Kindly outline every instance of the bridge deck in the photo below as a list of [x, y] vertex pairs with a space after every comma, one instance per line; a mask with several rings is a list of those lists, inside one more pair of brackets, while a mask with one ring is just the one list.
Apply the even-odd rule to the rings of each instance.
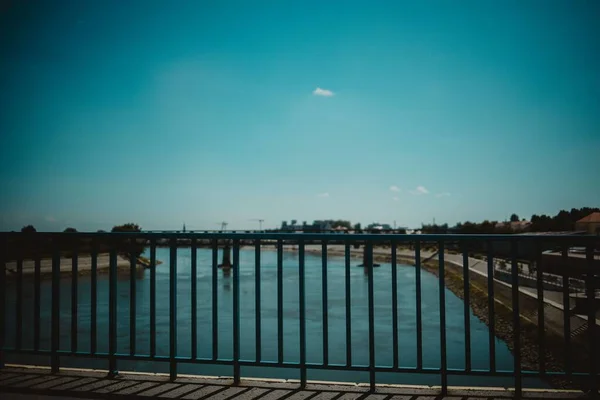
[[[491, 399], [514, 399], [513, 393], [509, 390], [499, 388], [495, 389], [460, 388], [450, 389], [448, 395], [442, 396], [439, 388], [419, 386], [378, 385], [374, 393], [369, 392], [369, 385], [336, 383], [315, 382], [307, 384], [305, 388], [300, 387], [299, 382], [290, 380], [272, 380], [242, 379], [240, 385], [234, 386], [231, 378], [182, 376], [173, 382], [169, 381], [169, 376], [163, 374], [123, 373], [117, 378], [111, 379], [107, 378], [106, 371], [69, 369], [63, 369], [59, 374], [52, 374], [49, 369], [8, 366], [0, 371], [0, 400], [50, 400], [60, 398], [133, 398], [146, 399], [150, 398], [214, 400], [400, 400], [422, 400], [445, 399], [460, 400]], [[580, 392], [568, 391], [532, 391], [524, 390], [523, 398], [550, 399], [569, 399], [586, 397]]]

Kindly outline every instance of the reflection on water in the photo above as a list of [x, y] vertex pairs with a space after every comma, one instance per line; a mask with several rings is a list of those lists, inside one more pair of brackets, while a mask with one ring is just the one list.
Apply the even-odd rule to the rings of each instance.
[[[345, 271], [343, 258], [330, 257], [328, 267], [328, 289], [329, 363], [344, 364], [346, 360], [346, 326]], [[416, 364], [415, 269], [409, 266], [398, 266], [398, 329], [400, 366], [413, 368]], [[261, 307], [262, 361], [277, 361], [277, 285], [276, 252], [263, 250], [261, 257]], [[306, 254], [306, 315], [307, 359], [309, 363], [322, 363], [322, 289], [320, 256]], [[376, 364], [392, 365], [392, 341], [391, 270], [389, 263], [374, 269], [375, 334]], [[298, 253], [283, 253], [283, 277], [284, 359], [288, 362], [299, 361]], [[241, 359], [255, 360], [255, 283], [254, 250], [241, 249], [240, 254], [240, 321]], [[212, 357], [212, 254], [210, 249], [197, 249], [197, 329], [198, 357]], [[351, 305], [352, 361], [354, 365], [368, 365], [368, 333], [367, 276], [362, 268], [352, 266], [351, 271]], [[423, 364], [426, 369], [440, 366], [438, 285], [437, 278], [423, 270], [422, 283]], [[191, 356], [191, 249], [177, 249], [177, 356], [187, 357]], [[156, 269], [156, 353], [160, 356], [169, 356], [169, 248], [157, 248], [157, 258], [165, 262]], [[226, 359], [232, 358], [232, 277], [230, 271], [219, 269], [217, 282], [218, 302], [218, 357]], [[462, 300], [446, 289], [447, 354], [449, 368], [464, 368], [464, 325]], [[150, 270], [144, 270], [136, 278], [136, 350], [138, 354], [150, 354]], [[117, 347], [119, 353], [129, 353], [130, 315], [129, 276], [123, 275], [118, 278]], [[90, 276], [80, 276], [78, 287], [78, 351], [90, 352]], [[108, 274], [98, 275], [98, 297], [97, 352], [108, 352]], [[486, 325], [471, 314], [472, 368], [488, 369], [488, 331]], [[60, 350], [69, 350], [71, 343], [71, 279], [66, 277], [61, 279], [60, 302]], [[33, 282], [29, 279], [24, 279], [23, 348], [33, 348]], [[42, 282], [41, 349], [50, 349], [51, 282], [46, 280]], [[377, 374], [379, 382], [422, 384], [439, 384], [439, 375]], [[309, 379], [357, 381], [368, 381], [367, 373], [355, 372], [311, 370], [308, 374]], [[241, 369], [244, 376], [298, 378], [298, 370], [253, 367]], [[15, 281], [9, 281], [7, 305], [8, 346], [14, 346], [15, 308]], [[219, 375], [232, 375], [231, 366], [219, 366], [180, 364], [179, 372]], [[452, 385], [511, 385], [511, 379], [495, 378], [454, 377], [449, 379]], [[168, 371], [168, 363], [119, 361], [119, 370]], [[512, 370], [513, 358], [504, 342], [496, 341], [496, 358], [498, 370]], [[64, 365], [106, 368], [106, 361], [98, 360], [63, 358]], [[11, 356], [10, 361], [32, 361], [24, 356]], [[45, 358], [35, 362], [48, 363]]]

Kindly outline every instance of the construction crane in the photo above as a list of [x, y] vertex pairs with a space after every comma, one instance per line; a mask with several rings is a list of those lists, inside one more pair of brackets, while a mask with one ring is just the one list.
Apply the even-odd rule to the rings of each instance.
[[227, 222], [223, 221], [222, 222], [218, 222], [215, 224], [221, 225], [221, 231], [227, 230], [226, 229], [226, 228], [228, 224]]
[[262, 219], [250, 219], [250, 221], [260, 222], [259, 223], [259, 230], [262, 231], [262, 223], [266, 220]]

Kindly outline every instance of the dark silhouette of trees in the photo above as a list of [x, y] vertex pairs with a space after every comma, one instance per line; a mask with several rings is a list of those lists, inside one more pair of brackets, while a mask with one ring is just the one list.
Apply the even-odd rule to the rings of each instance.
[[562, 210], [556, 215], [552, 217], [545, 215], [533, 215], [531, 218], [531, 225], [530, 230], [533, 232], [546, 232], [571, 231], [575, 229], [575, 222], [594, 212], [600, 212], [600, 208], [583, 207], [579, 209], [573, 208], [570, 211]]
[[132, 223], [126, 223], [126, 224], [115, 226], [112, 228], [111, 232], [141, 232], [141, 228], [138, 224]]
[[77, 231], [76, 229], [71, 227], [67, 227], [63, 232], [68, 233], [76, 233]]
[[518, 215], [514, 213], [513, 213], [510, 218], [510, 222], [519, 222], [519, 220], [520, 220]]
[[32, 225], [28, 225], [21, 228], [21, 232], [24, 233], [33, 233], [37, 232], [34, 226]]
[[[121, 238], [117, 238], [115, 244], [118, 252], [127, 255], [132, 254], [136, 257], [139, 257], [143, 253], [145, 244], [145, 240], [141, 240]], [[126, 223], [126, 224], [115, 226], [112, 228], [111, 232], [116, 233], [128, 233], [141, 232], [141, 228], [138, 224], [132, 223]]]

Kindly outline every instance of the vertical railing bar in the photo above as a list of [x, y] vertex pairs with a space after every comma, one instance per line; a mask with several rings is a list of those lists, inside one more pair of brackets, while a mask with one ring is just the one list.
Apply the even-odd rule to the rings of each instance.
[[[16, 293], [16, 310], [15, 317], [16, 321], [15, 326], [15, 347], [17, 350], [21, 350], [22, 344], [22, 336], [23, 334], [22, 329], [23, 307], [23, 261], [22, 256], [23, 255], [19, 254], [17, 262], [17, 270]], [[0, 310], [2, 313], [5, 310]]]
[[78, 339], [77, 335], [78, 321], [78, 252], [77, 245], [75, 244], [71, 254], [72, 258], [71, 285], [71, 352], [76, 353], [78, 348]]
[[233, 240], [233, 319], [233, 358], [234, 384], [236, 385], [240, 383], [240, 319], [240, 291], [239, 287], [240, 263], [239, 264], [240, 243], [238, 239]]
[[468, 253], [465, 249], [463, 252], [463, 279], [464, 287], [463, 285], [464, 299], [463, 303], [464, 309], [464, 323], [465, 345], [465, 371], [471, 371], [471, 339], [470, 316], [470, 274]]
[[212, 356], [213, 360], [218, 360], [218, 294], [217, 290], [218, 278], [218, 242], [215, 238], [212, 243], [212, 348]]
[[112, 242], [110, 250], [109, 258], [109, 370], [108, 374], [113, 377], [118, 375], [116, 354], [117, 348], [117, 254], [115, 246], [116, 243]]
[[589, 367], [590, 383], [590, 398], [598, 398], [597, 354], [596, 321], [596, 309], [594, 306], [596, 300], [595, 295], [595, 291], [597, 283], [597, 278], [594, 269], [594, 248], [593, 243], [586, 246], [587, 275], [586, 278], [586, 291], [588, 306], [588, 329], [587, 329], [589, 344], [589, 359], [590, 363]]
[[52, 308], [51, 315], [52, 313], [51, 332], [52, 330], [51, 339], [51, 369], [52, 373], [58, 373], [60, 360], [58, 353], [60, 344], [60, 260], [60, 253], [55, 238], [53, 238], [52, 279]]
[[440, 312], [439, 316], [440, 322], [440, 353], [441, 357], [440, 362], [441, 377], [442, 395], [446, 395], [448, 387], [447, 366], [446, 321], [445, 298], [445, 275], [444, 242], [439, 240], [438, 245], [439, 283], [439, 294]]
[[150, 355], [153, 359], [156, 355], [156, 239], [152, 238], [150, 242], [150, 312]]
[[38, 246], [36, 251], [34, 265], [34, 350], [37, 351], [40, 349], [41, 331], [41, 256], [39, 250], [40, 241], [35, 244]]
[[255, 243], [255, 333], [255, 342], [256, 362], [260, 362], [262, 358], [261, 355], [262, 351], [261, 346], [262, 341], [261, 328], [261, 258], [261, 242], [258, 238]]
[[542, 249], [541, 242], [537, 240], [536, 247], [536, 280], [538, 311], [538, 334], [539, 368], [541, 374], [545, 374], [545, 340], [544, 303], [543, 277], [542, 254]]
[[130, 248], [129, 256], [130, 258], [130, 274], [129, 278], [130, 284], [129, 296], [130, 304], [130, 328], [129, 332], [130, 346], [129, 344], [130, 351], [130, 355], [135, 355], [136, 351], [136, 257], [134, 245], [136, 239], [131, 239], [130, 244], [129, 242]]
[[176, 240], [171, 239], [170, 244], [170, 257], [169, 282], [170, 286], [169, 295], [170, 310], [169, 321], [169, 356], [170, 360], [169, 365], [169, 370], [170, 380], [173, 381], [177, 379], [177, 362], [176, 358], [177, 354], [177, 253]]
[[278, 346], [278, 362], [283, 364], [284, 354], [284, 349], [283, 322], [283, 252], [282, 241], [278, 239], [277, 244], [277, 332], [278, 338], [277, 342]]
[[323, 344], [323, 365], [329, 365], [328, 335], [328, 289], [327, 278], [328, 280], [327, 267], [328, 263], [327, 256], [327, 242], [323, 240], [322, 245], [322, 313], [322, 326], [323, 338], [322, 336]]
[[522, 385], [521, 366], [520, 316], [519, 303], [519, 293], [518, 286], [519, 280], [517, 260], [518, 250], [518, 242], [514, 240], [511, 240], [511, 258], [512, 288], [513, 325], [514, 357], [515, 398], [521, 398]]
[[366, 265], [368, 276], [368, 311], [369, 345], [369, 377], [370, 391], [374, 393], [375, 389], [376, 378], [375, 371], [375, 365], [376, 361], [375, 356], [375, 347], [374, 306], [374, 284], [373, 247], [372, 242], [366, 242], [366, 253], [367, 265]]
[[496, 370], [495, 353], [496, 355], [495, 346], [495, 311], [494, 288], [494, 266], [493, 243], [492, 241], [487, 241], [487, 275], [488, 297], [488, 323], [489, 327], [488, 331], [489, 351], [489, 366], [490, 372], [494, 373]]
[[351, 332], [352, 328], [351, 313], [351, 290], [350, 267], [351, 263], [350, 256], [350, 246], [349, 242], [345, 242], [345, 303], [346, 310], [346, 366], [349, 367], [352, 365], [352, 345]]
[[416, 296], [416, 326], [417, 340], [416, 338], [417, 346], [417, 370], [423, 370], [422, 335], [422, 320], [421, 287], [421, 252], [420, 250], [421, 242], [417, 240], [415, 243], [415, 274]]
[[301, 386], [305, 387], [307, 379], [306, 358], [306, 342], [305, 309], [305, 245], [303, 240], [300, 240], [299, 245], [299, 304], [300, 330], [299, 334], [300, 344], [300, 376]]
[[91, 246], [91, 250], [90, 254], [91, 260], [91, 281], [90, 304], [90, 350], [91, 354], [95, 354], [97, 351], [97, 253], [96, 242], [92, 239]]
[[570, 338], [571, 334], [570, 322], [571, 314], [570, 316], [569, 285], [568, 274], [569, 262], [568, 247], [566, 244], [562, 249], [561, 261], [562, 269], [562, 289], [563, 311], [563, 320], [564, 352], [565, 357], [564, 361], [565, 365], [565, 372], [568, 379], [571, 375], [572, 367], [571, 342]]
[[391, 245], [392, 277], [391, 275], [392, 283], [392, 324], [393, 346], [393, 368], [398, 368], [399, 364], [398, 333], [398, 310], [397, 275], [397, 241], [392, 241]]
[[7, 240], [3, 234], [0, 241], [0, 368], [4, 368], [5, 364], [4, 345], [5, 347], [6, 327], [5, 308], [6, 302], [6, 263], [8, 260], [7, 252], [8, 248], [7, 244]]
[[197, 239], [192, 237], [191, 244], [191, 357], [193, 360], [197, 359], [197, 278]]

